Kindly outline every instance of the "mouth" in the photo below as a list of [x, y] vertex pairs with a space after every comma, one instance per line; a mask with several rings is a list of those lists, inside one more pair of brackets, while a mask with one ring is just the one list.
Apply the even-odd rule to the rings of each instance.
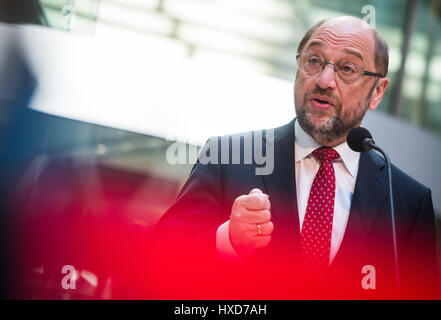
[[333, 102], [330, 98], [323, 96], [313, 95], [310, 100], [315, 108], [322, 110], [326, 110], [334, 107], [334, 103]]

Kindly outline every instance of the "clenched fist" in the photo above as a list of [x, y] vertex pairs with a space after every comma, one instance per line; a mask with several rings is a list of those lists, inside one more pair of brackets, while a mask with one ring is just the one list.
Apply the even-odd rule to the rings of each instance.
[[261, 190], [256, 188], [250, 191], [248, 195], [243, 195], [236, 198], [233, 204], [230, 218], [229, 229], [230, 240], [235, 250], [240, 256], [245, 258], [253, 254], [256, 249], [267, 246], [271, 240], [271, 236], [274, 227], [271, 221], [271, 204], [268, 195], [264, 194]]

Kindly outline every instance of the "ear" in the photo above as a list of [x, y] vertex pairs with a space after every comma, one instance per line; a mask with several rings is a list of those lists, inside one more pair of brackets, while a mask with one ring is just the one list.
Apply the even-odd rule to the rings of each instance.
[[369, 108], [372, 111], [376, 109], [381, 101], [389, 83], [389, 79], [387, 78], [380, 78], [372, 92], [371, 101], [370, 99]]

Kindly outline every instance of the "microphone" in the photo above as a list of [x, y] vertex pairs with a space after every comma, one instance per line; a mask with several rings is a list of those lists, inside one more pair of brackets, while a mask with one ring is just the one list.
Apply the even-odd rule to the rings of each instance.
[[368, 130], [362, 127], [356, 127], [358, 128], [353, 128], [349, 133], [347, 137], [347, 142], [350, 148], [355, 151], [358, 152], [362, 152], [371, 150], [375, 144], [374, 140], [373, 140], [372, 136]]
[[360, 127], [352, 128], [347, 137], [347, 143], [351, 149], [357, 152], [363, 152], [368, 151], [373, 149], [377, 151], [382, 154], [386, 162], [388, 177], [389, 194], [390, 204], [391, 217], [392, 229], [393, 241], [394, 257], [395, 267], [396, 283], [398, 295], [400, 295], [400, 291], [399, 272], [398, 264], [397, 243], [394, 207], [392, 189], [392, 181], [391, 166], [389, 157], [386, 152], [376, 145], [370, 133], [366, 128]]

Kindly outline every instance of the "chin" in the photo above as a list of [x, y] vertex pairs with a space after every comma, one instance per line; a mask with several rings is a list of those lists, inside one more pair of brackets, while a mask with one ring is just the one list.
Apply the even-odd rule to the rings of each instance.
[[335, 115], [323, 114], [307, 113], [307, 119], [317, 130], [321, 130], [332, 129], [334, 125]]

